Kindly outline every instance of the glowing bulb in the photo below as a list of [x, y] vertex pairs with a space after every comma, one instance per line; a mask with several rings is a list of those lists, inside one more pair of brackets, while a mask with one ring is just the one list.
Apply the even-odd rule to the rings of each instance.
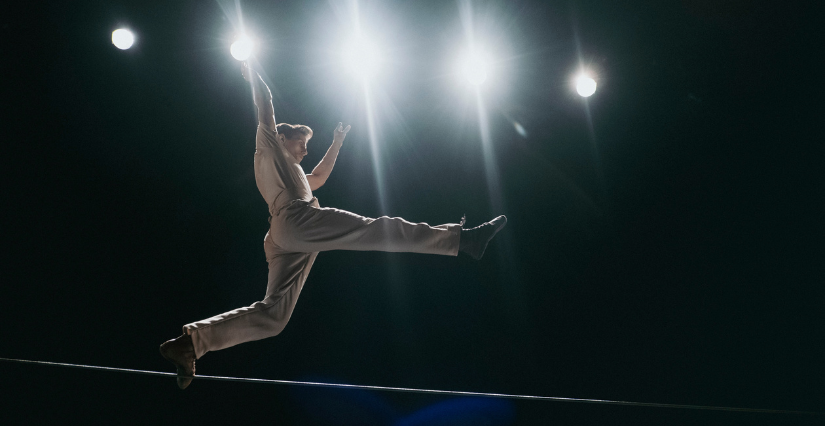
[[112, 32], [112, 42], [118, 49], [125, 50], [130, 48], [133, 44], [135, 40], [134, 34], [128, 30], [124, 29], [118, 29]]
[[231, 44], [230, 48], [230, 52], [233, 57], [237, 60], [242, 61], [246, 60], [253, 54], [255, 46], [254, 41], [245, 35], [242, 35], [237, 38], [235, 42]]
[[486, 81], [488, 74], [487, 70], [488, 66], [488, 62], [483, 54], [476, 52], [471, 52], [461, 61], [459, 69], [459, 74], [469, 83], [474, 86], [479, 86]]
[[579, 95], [583, 97], [588, 97], [594, 94], [596, 90], [597, 84], [595, 80], [585, 75], [582, 75], [577, 78], [576, 83], [576, 89]]
[[344, 51], [344, 59], [347, 66], [351, 72], [364, 78], [369, 78], [375, 76], [378, 72], [382, 64], [382, 59], [379, 53], [379, 49], [373, 44], [369, 42], [363, 37], [358, 37], [351, 41]]

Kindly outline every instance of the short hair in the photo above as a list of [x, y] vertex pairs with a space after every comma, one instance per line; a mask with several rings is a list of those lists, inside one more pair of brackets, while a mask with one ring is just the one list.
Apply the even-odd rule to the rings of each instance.
[[307, 136], [311, 138], [313, 134], [313, 132], [311, 128], [305, 125], [294, 125], [286, 123], [280, 123], [276, 125], [276, 130], [278, 134], [283, 134], [286, 139], [292, 139], [298, 136], [299, 134]]

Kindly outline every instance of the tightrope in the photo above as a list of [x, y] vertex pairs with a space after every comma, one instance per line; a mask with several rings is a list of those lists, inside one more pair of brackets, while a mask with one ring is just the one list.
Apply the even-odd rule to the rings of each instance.
[[[695, 405], [592, 399], [527, 395], [462, 391], [429, 389], [365, 385], [343, 384], [286, 380], [249, 378], [220, 376], [196, 375], [194, 379], [252, 383], [349, 389], [354, 389], [427, 394], [481, 397], [526, 400], [597, 404], [608, 405], [646, 407], [700, 410], [759, 413], [807, 415], [824, 416], [825, 412], [818, 412], [736, 407]], [[6, 358], [0, 357], [0, 361], [49, 366], [64, 367], [102, 371], [130, 373], [157, 376], [176, 377], [176, 373], [88, 365]]]

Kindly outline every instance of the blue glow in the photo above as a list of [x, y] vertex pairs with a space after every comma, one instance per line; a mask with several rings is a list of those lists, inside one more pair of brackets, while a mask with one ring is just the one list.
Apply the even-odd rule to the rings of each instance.
[[395, 423], [395, 426], [437, 426], [504, 425], [511, 424], [515, 416], [515, 409], [512, 402], [504, 400], [488, 398], [468, 398], [456, 398], [437, 403], [417, 411]]

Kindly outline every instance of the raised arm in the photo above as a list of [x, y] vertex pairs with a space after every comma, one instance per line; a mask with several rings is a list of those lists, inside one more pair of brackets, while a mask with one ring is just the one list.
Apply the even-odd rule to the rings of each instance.
[[242, 64], [242, 74], [245, 80], [250, 82], [252, 88], [254, 101], [258, 112], [258, 119], [260, 124], [265, 126], [275, 132], [275, 124], [274, 109], [272, 105], [272, 97], [271, 92], [258, 73], [252, 70], [245, 61]]
[[340, 121], [334, 132], [334, 136], [332, 144], [319, 164], [313, 169], [311, 173], [306, 175], [310, 187], [313, 191], [319, 188], [325, 183], [333, 168], [339, 152], [347, 133], [351, 127], [349, 124], [345, 129]]

